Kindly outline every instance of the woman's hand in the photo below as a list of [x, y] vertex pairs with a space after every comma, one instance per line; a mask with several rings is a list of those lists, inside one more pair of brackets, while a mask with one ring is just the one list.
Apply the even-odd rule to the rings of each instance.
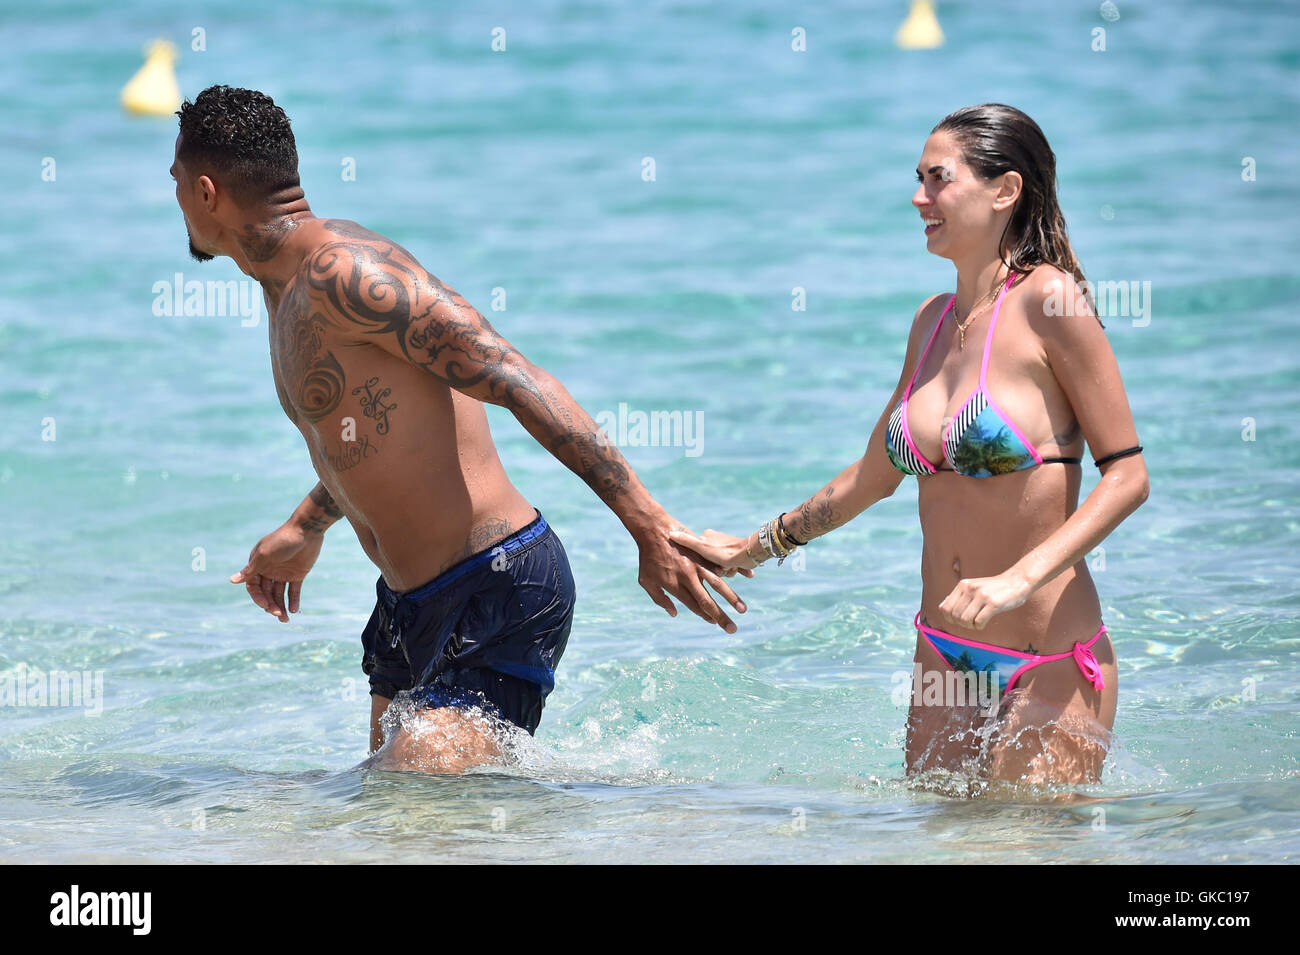
[[721, 568], [725, 576], [730, 576], [739, 571], [746, 576], [753, 577], [752, 570], [759, 564], [745, 552], [749, 538], [737, 538], [709, 529], [699, 536], [684, 530], [670, 532], [670, 540], [679, 545], [688, 548]]
[[736, 633], [736, 626], [712, 598], [705, 587], [706, 583], [740, 613], [746, 612], [746, 605], [722, 578], [734, 575], [735, 571], [723, 568], [691, 550], [673, 542], [670, 536], [676, 532], [689, 532], [665, 512], [657, 522], [640, 526], [632, 535], [638, 546], [640, 567], [638, 582], [654, 601], [674, 618], [678, 612], [669, 595], [679, 600], [700, 617], [718, 625], [728, 633]]
[[982, 629], [995, 614], [1019, 607], [1026, 601], [1033, 589], [1022, 575], [1012, 569], [993, 577], [963, 579], [939, 605], [938, 609], [951, 623], [967, 628]]

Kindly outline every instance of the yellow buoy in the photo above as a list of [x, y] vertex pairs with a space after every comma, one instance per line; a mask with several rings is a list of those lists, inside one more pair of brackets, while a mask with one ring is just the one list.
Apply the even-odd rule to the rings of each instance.
[[902, 49], [931, 49], [943, 46], [944, 36], [930, 0], [913, 0], [908, 16], [897, 31], [895, 38], [896, 45]]
[[123, 88], [120, 97], [122, 106], [127, 112], [138, 115], [169, 116], [179, 109], [181, 102], [181, 95], [174, 73], [173, 65], [177, 58], [177, 51], [173, 44], [164, 40], [154, 40], [147, 49], [145, 63]]

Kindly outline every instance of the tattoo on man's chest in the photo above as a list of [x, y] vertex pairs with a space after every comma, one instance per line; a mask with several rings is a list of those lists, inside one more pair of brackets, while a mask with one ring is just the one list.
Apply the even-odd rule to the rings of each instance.
[[363, 435], [358, 441], [343, 442], [337, 454], [326, 451], [326, 456], [333, 471], [339, 473], [349, 470], [357, 466], [370, 456], [378, 454], [378, 448], [370, 439], [369, 435]]
[[324, 344], [324, 322], [321, 316], [311, 310], [303, 282], [294, 282], [290, 287], [280, 309], [277, 339], [277, 363], [285, 379], [284, 387], [291, 398], [291, 404], [313, 423], [318, 422], [336, 410], [343, 396], [346, 384], [344, 371], [334, 355]]
[[364, 415], [376, 421], [376, 432], [381, 435], [386, 434], [389, 429], [389, 413], [398, 407], [396, 402], [386, 402], [391, 393], [391, 388], [378, 389], [379, 379], [377, 375], [366, 380], [363, 385], [352, 389], [352, 395], [359, 396]]

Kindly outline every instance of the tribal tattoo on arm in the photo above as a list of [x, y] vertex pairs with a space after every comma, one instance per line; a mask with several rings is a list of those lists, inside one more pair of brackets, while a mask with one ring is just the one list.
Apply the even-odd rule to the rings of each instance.
[[[620, 452], [606, 440], [595, 424], [557, 380], [531, 363], [462, 297], [423, 268], [406, 250], [377, 234], [349, 222], [328, 219], [325, 226], [342, 238], [321, 247], [308, 262], [306, 277], [313, 301], [312, 313], [324, 315], [331, 323], [355, 332], [470, 397], [509, 409], [536, 440], [581, 478], [608, 504], [639, 484]], [[396, 406], [384, 405], [382, 394], [374, 414], [382, 415]]]

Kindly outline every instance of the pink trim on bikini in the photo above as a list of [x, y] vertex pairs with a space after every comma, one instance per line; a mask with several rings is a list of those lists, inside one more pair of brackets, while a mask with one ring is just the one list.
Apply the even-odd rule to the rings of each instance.
[[916, 377], [943, 323], [944, 318], [955, 302], [955, 293], [940, 316], [923, 352], [914, 369], [903, 398], [900, 416], [903, 436], [907, 444], [919, 461], [928, 468], [930, 474], [936, 473], [937, 469], [919, 450], [911, 438], [907, 406], [910, 399], [910, 394]]
[[[1004, 647], [958, 637], [920, 622], [920, 609], [913, 618], [915, 627], [928, 637], [930, 632], [963, 645], [1023, 658], [1028, 662], [1015, 670], [1003, 692], [1009, 692], [1022, 674], [1027, 670], [1039, 664], [1072, 657], [1083, 674], [1091, 683], [1096, 690], [1104, 689], [1105, 685], [1100, 666], [1091, 647], [1108, 630], [1103, 623], [1092, 638], [1085, 642], [1076, 642], [1070, 651], [1049, 655], [1031, 654]], [[940, 653], [941, 658], [951, 671], [957, 672]], [[932, 649], [938, 650], [931, 644]]]
[[997, 300], [986, 339], [986, 345], [982, 361], [978, 391], [983, 393], [988, 404], [1002, 420], [1004, 424], [1012, 430], [1034, 459], [1036, 464], [1042, 465], [1042, 458], [1036, 448], [1019, 429], [1011, 418], [996, 403], [987, 388], [986, 381], [987, 369], [991, 353], [991, 345], [1002, 302], [1015, 276], [1011, 271]]
[[[993, 398], [987, 387], [987, 369], [991, 355], [991, 347], [997, 322], [1004, 299], [1017, 275], [1011, 270], [996, 300], [982, 358], [978, 387], [949, 420], [941, 435], [941, 453], [948, 464], [954, 464], [947, 456], [948, 437], [956, 421], [976, 397], [982, 393], [986, 403], [1015, 435], [1030, 454], [1037, 466], [1043, 463], [1042, 457], [1034, 445]], [[903, 438], [919, 462], [929, 469], [928, 474], [937, 473], [938, 468], [923, 455], [911, 437], [908, 410], [910, 395], [916, 378], [949, 310], [954, 307], [955, 293], [941, 314], [910, 379], [902, 401], [900, 415]]]
[[907, 444], [914, 454], [919, 462], [928, 468], [930, 474], [936, 473], [937, 470], [919, 450], [912, 440], [907, 419], [906, 401], [902, 410], [901, 419], [903, 436]]

